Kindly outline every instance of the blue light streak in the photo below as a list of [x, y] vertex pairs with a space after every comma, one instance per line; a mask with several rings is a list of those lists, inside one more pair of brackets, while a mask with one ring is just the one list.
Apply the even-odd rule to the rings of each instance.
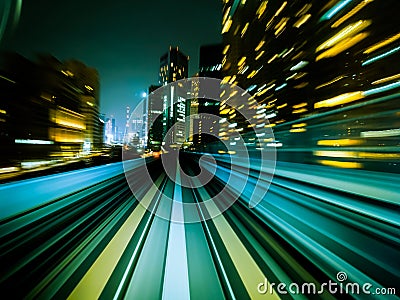
[[287, 83], [285, 83], [275, 89], [275, 91], [277, 91], [287, 86]]
[[362, 63], [362, 66], [365, 66], [370, 64], [376, 61], [391, 55], [399, 51], [400, 50], [400, 46], [389, 51], [375, 57], [365, 61], [365, 62]]
[[366, 96], [369, 96], [375, 94], [383, 92], [396, 88], [400, 87], [400, 81], [393, 83], [377, 88], [372, 89], [364, 92], [365, 97]]
[[319, 21], [320, 22], [322, 21], [331, 19], [331, 18], [346, 6], [352, 2], [352, 0], [345, 0], [343, 1], [339, 1], [339, 3], [333, 7], [323, 15]]

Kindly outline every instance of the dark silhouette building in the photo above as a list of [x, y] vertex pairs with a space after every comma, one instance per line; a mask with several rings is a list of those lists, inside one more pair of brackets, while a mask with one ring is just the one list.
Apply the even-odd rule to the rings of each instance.
[[200, 47], [199, 68], [199, 77], [207, 77], [219, 79], [222, 79], [222, 62], [223, 56], [222, 54], [223, 48], [222, 44], [213, 44], [209, 45], [204, 45]]
[[148, 89], [148, 105], [147, 114], [148, 130], [147, 149], [154, 151], [160, 151], [162, 143], [163, 137], [163, 99], [156, 94], [152, 93], [156, 90], [162, 86], [156, 85], [151, 85]]
[[[174, 85], [166, 88], [163, 93], [163, 134], [164, 145], [168, 148], [178, 148], [185, 142], [186, 136], [186, 121], [185, 119], [188, 114], [189, 105], [185, 98], [180, 96], [176, 92]], [[180, 51], [178, 47], [170, 47], [168, 52], [161, 56], [160, 61], [160, 66], [159, 81], [160, 85], [165, 85], [188, 77], [188, 65], [189, 57]]]
[[[219, 115], [219, 106], [220, 102], [214, 99], [194, 98], [191, 102], [191, 108], [190, 112], [191, 116], [191, 122], [189, 132], [189, 140], [192, 144], [191, 149], [199, 151], [204, 151], [208, 144], [216, 142], [219, 130], [219, 125], [218, 118], [214, 117]], [[213, 44], [211, 45], [205, 45], [200, 47], [199, 68], [198, 76], [218, 79], [222, 79], [222, 75], [221, 71], [222, 65], [222, 51], [223, 49], [222, 44]]]

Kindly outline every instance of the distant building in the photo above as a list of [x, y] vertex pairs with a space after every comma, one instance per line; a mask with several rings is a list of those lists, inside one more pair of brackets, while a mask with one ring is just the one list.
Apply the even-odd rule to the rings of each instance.
[[106, 115], [105, 113], [101, 113], [99, 114], [100, 126], [100, 131], [102, 139], [102, 142], [100, 143], [104, 144], [106, 140], [105, 132], [106, 120]]
[[159, 81], [160, 85], [165, 85], [172, 82], [188, 77], [188, 67], [189, 57], [180, 51], [178, 47], [170, 47], [169, 51], [160, 57], [160, 66]]
[[105, 121], [105, 143], [110, 145], [115, 143], [115, 142], [117, 138], [117, 131], [115, 118], [112, 115], [110, 118], [106, 118]]
[[160, 151], [163, 138], [163, 97], [157, 97], [153, 92], [162, 86], [158, 85], [151, 85], [148, 90], [148, 107], [147, 114], [148, 130], [147, 149], [154, 151]]
[[[144, 145], [144, 138], [145, 138], [144, 134], [143, 129], [145, 126], [145, 121], [143, 117], [143, 111], [145, 107], [145, 103], [141, 102], [131, 113], [130, 117], [129, 118], [129, 130], [127, 133], [127, 137], [126, 137], [128, 141], [133, 139], [134, 137], [136, 147], [140, 147]], [[138, 142], [135, 141], [138, 140]]]

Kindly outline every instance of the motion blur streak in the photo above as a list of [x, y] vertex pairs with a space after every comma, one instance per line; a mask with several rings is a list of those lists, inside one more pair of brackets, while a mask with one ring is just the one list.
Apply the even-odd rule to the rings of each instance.
[[[160, 160], [133, 159], [127, 175], [137, 179], [137, 187], [142, 187], [141, 198], [149, 204], [149, 211], [133, 198], [119, 163], [4, 185], [0, 191], [1, 207], [12, 196], [19, 209], [3, 208], [0, 223], [0, 288], [18, 298], [122, 299], [140, 295], [144, 298], [170, 298], [176, 278], [186, 278], [188, 286], [183, 292], [190, 293], [190, 298], [215, 299], [258, 299], [257, 285], [264, 277], [273, 282], [314, 282], [318, 287], [330, 279], [334, 281], [339, 270], [347, 273], [351, 282], [369, 282], [375, 287], [395, 287], [400, 278], [400, 222], [398, 216], [400, 205], [399, 177], [394, 174], [369, 171], [340, 169], [327, 166], [282, 162], [278, 162], [274, 179], [267, 195], [253, 210], [248, 208], [255, 185], [267, 184], [255, 179], [268, 177], [270, 170], [253, 168], [245, 190], [231, 208], [215, 218], [198, 223], [176, 225], [153, 214], [157, 210], [173, 212], [173, 204], [163, 200], [164, 195], [186, 202], [198, 202], [205, 201], [220, 191], [229, 176], [243, 178], [238, 167], [233, 173], [227, 155], [214, 155], [217, 161], [215, 178], [203, 187], [192, 189], [181, 187], [163, 174]], [[192, 175], [197, 172], [199, 155], [186, 153], [183, 172]], [[139, 178], [144, 166], [150, 170], [158, 190]], [[212, 214], [220, 204], [211, 202], [197, 212], [201, 215]], [[22, 186], [27, 186], [36, 193], [22, 193]], [[72, 183], [67, 185], [55, 183], [55, 179]], [[263, 297], [279, 298], [277, 293]], [[328, 294], [323, 294], [326, 299], [333, 298]], [[212, 166], [205, 164], [207, 170]]]

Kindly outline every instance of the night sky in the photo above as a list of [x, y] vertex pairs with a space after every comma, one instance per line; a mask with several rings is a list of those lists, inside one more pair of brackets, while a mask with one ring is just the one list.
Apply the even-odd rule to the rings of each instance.
[[44, 52], [49, 53], [61, 60], [74, 58], [99, 71], [101, 83], [100, 99], [101, 111], [109, 115], [113, 114], [117, 119], [117, 124], [121, 126], [124, 121], [126, 105], [134, 106], [140, 100], [140, 96], [151, 84], [158, 84], [159, 57], [167, 51], [170, 45], [179, 47], [185, 54], [190, 56], [189, 74], [193, 75], [197, 71], [200, 45], [216, 43], [221, 42], [221, 15], [222, 5], [220, 0], [205, 0], [197, 1], [179, 0], [169, 1], [163, 0], [137, 1], [70, 0], [66, 1], [40, 0], [31, 1], [23, 0], [19, 23], [12, 32], [9, 25], [1, 43], [1, 48], [15, 51], [33, 60], [35, 53]]

